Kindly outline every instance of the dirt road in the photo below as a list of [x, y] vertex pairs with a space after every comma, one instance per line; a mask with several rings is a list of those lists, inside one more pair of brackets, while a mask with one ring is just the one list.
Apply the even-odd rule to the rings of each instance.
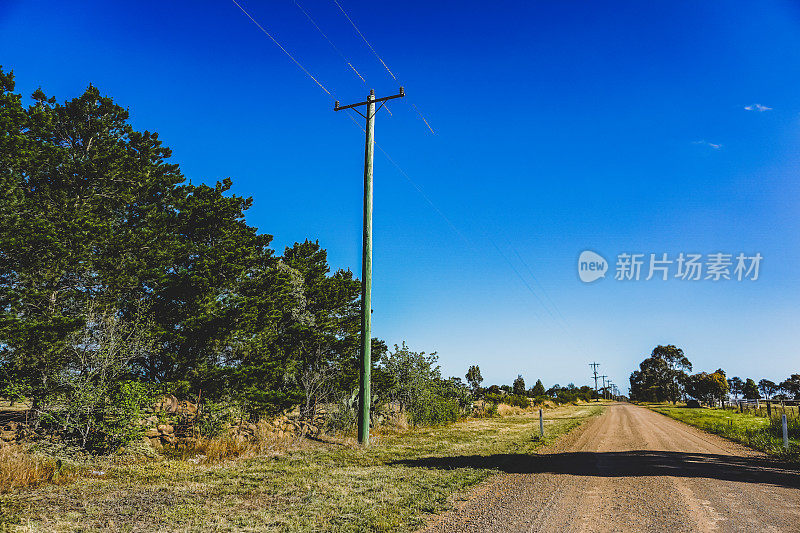
[[569, 435], [556, 446], [537, 455], [512, 455], [421, 460], [419, 466], [448, 468], [471, 465], [490, 465], [507, 472], [474, 492], [457, 508], [432, 520], [427, 532], [498, 532], [502, 531], [547, 532], [674, 532], [685, 531], [800, 532], [800, 472], [777, 466], [761, 454], [693, 428], [646, 409], [628, 404], [610, 406], [605, 413]]

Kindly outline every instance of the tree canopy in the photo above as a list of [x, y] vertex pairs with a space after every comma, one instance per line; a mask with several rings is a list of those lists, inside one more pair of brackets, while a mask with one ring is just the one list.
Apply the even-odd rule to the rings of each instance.
[[655, 347], [650, 356], [641, 362], [639, 370], [633, 372], [630, 377], [631, 399], [646, 401], [667, 401], [677, 402], [682, 396], [688, 376], [686, 371], [691, 371], [692, 365], [682, 350], [673, 345], [659, 346]]
[[[273, 237], [247, 224], [245, 216], [253, 200], [233, 194], [229, 177], [208, 185], [188, 183], [156, 132], [134, 130], [127, 111], [91, 85], [79, 96], [61, 103], [37, 89], [27, 107], [15, 92], [14, 74], [0, 70], [0, 184], [5, 192], [0, 204], [0, 389], [21, 392], [43, 409], [48, 397], [65, 393], [64, 370], [83, 376], [91, 371], [80, 363], [76, 342], [105, 322], [124, 332], [135, 325], [149, 340], [114, 368], [113, 380], [139, 380], [180, 395], [237, 399], [253, 413], [273, 412], [306, 400], [311, 405], [333, 390], [348, 394], [356, 387], [359, 334], [360, 282], [349, 270], [331, 271], [324, 248], [310, 239], [286, 248], [280, 257], [269, 247]], [[385, 344], [373, 338], [376, 362], [385, 351]], [[319, 387], [321, 375], [334, 385]]]

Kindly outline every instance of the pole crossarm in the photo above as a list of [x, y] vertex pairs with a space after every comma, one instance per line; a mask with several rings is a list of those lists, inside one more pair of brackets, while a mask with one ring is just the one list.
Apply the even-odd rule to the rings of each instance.
[[[383, 102], [393, 99], [400, 98], [405, 96], [404, 90], [403, 86], [399, 88], [399, 93], [395, 95], [379, 98], [371, 100], [372, 103]], [[339, 106], [339, 101], [335, 101], [334, 111], [339, 111], [352, 108], [358, 107], [364, 105], [366, 105], [371, 102], [369, 101], [365, 101], [344, 106]]]

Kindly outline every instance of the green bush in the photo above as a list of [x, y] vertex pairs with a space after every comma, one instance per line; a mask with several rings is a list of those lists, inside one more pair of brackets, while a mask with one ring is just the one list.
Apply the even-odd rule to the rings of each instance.
[[514, 394], [509, 394], [502, 398], [502, 403], [509, 405], [518, 407], [525, 408], [529, 407], [530, 405], [528, 398], [522, 395]]
[[497, 404], [501, 403], [502, 399], [502, 395], [501, 394], [493, 393], [487, 393], [483, 395], [483, 397], [484, 401], [490, 403]]
[[414, 426], [423, 425], [440, 425], [455, 422], [460, 418], [461, 410], [457, 399], [445, 397], [439, 394], [433, 394], [424, 400], [426, 401], [416, 402], [409, 406], [407, 413], [409, 422]]
[[521, 395], [511, 394], [501, 395], [503, 394], [488, 393], [483, 396], [485, 401], [495, 404], [503, 404], [525, 408], [529, 407], [530, 403], [527, 397]]
[[214, 436], [220, 434], [228, 424], [231, 424], [247, 418], [245, 410], [240, 403], [229, 399], [224, 399], [219, 401], [206, 400], [203, 404], [201, 414], [198, 418], [196, 426], [204, 436]]
[[152, 405], [158, 395], [155, 388], [152, 384], [137, 381], [127, 380], [117, 382], [110, 392], [105, 419], [99, 425], [99, 431], [105, 435], [106, 443], [106, 448], [114, 448], [126, 445], [140, 438], [144, 433], [144, 427], [135, 423], [143, 418], [144, 409]]
[[343, 395], [336, 404], [336, 408], [331, 410], [327, 415], [325, 424], [326, 426], [326, 431], [334, 433], [353, 433], [356, 427], [358, 416], [358, 390], [356, 390], [348, 395]]

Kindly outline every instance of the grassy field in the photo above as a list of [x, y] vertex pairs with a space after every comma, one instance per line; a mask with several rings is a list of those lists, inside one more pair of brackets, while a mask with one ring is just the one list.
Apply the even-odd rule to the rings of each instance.
[[687, 408], [668, 404], [645, 404], [651, 409], [677, 420], [776, 456], [793, 461], [800, 461], [800, 419], [794, 417], [789, 420], [790, 448], [788, 452], [783, 449], [782, 436], [780, 424], [780, 418], [773, 415], [772, 421], [768, 418], [746, 412], [742, 413], [732, 409]]
[[[35, 531], [411, 531], [422, 525], [429, 514], [441, 512], [451, 504], [452, 496], [488, 478], [497, 471], [485, 466], [493, 461], [473, 460], [477, 456], [530, 453], [602, 411], [603, 407], [589, 404], [545, 410], [545, 441], [538, 439], [538, 412], [529, 412], [489, 419], [469, 419], [449, 426], [378, 434], [370, 448], [362, 451], [351, 442], [327, 443], [309, 442], [277, 454], [206, 465], [183, 460], [136, 461], [101, 461], [93, 465], [94, 473], [65, 485], [46, 485], [0, 495], [0, 530]], [[444, 458], [435, 469], [414, 464], [414, 460], [431, 457]]]

